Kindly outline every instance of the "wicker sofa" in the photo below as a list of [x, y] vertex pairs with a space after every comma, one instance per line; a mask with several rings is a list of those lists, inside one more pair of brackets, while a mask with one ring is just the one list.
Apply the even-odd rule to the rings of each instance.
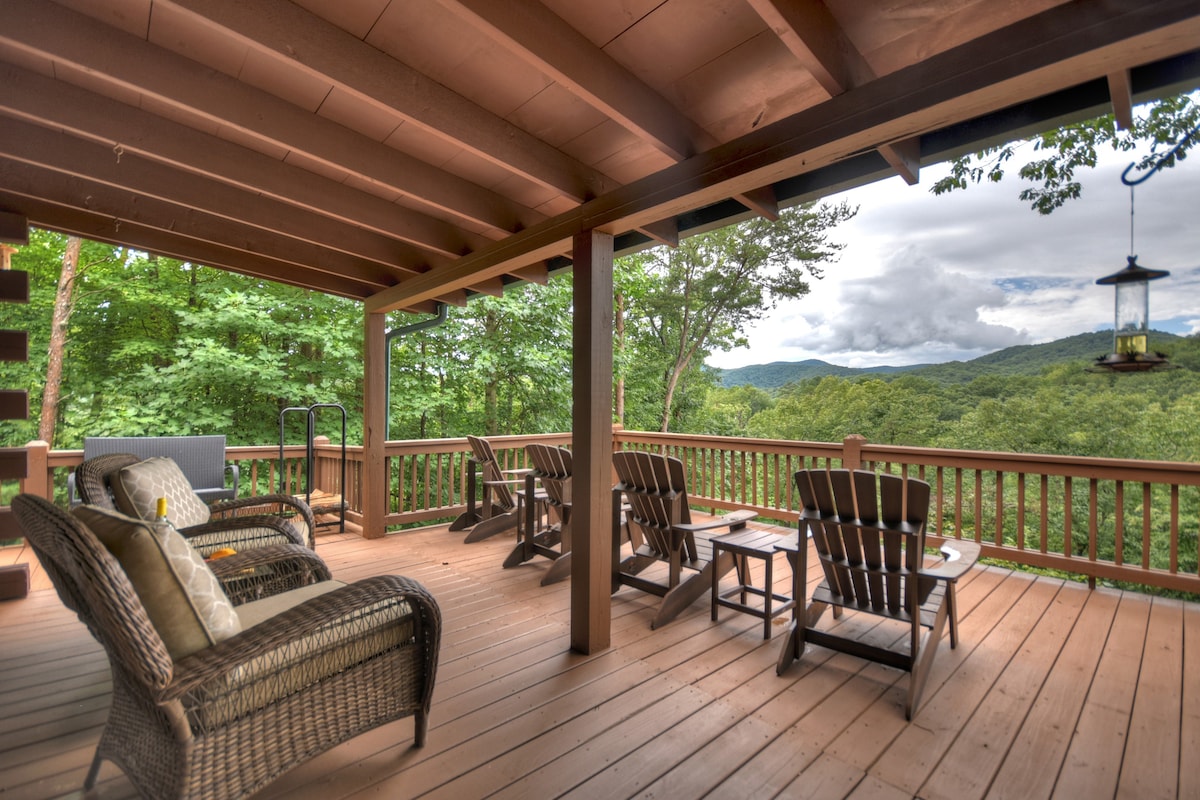
[[[363, 732], [407, 715], [415, 718], [414, 746], [424, 743], [439, 653], [441, 622], [437, 603], [418, 583], [400, 576], [377, 576], [346, 585], [330, 579], [328, 571], [312, 550], [295, 544], [260, 548], [216, 561], [211, 573], [204, 573], [203, 560], [172, 529], [94, 508], [73, 516], [37, 496], [19, 495], [12, 502], [13, 512], [65, 605], [76, 613], [106, 650], [113, 677], [112, 705], [84, 789], [93, 787], [103, 760], [116, 762], [143, 796], [154, 798], [235, 798], [251, 794], [301, 762]], [[192, 574], [207, 581], [216, 606], [226, 601], [222, 635], [210, 631], [213, 642], [180, 642], [173, 613], [192, 604], [175, 604], [158, 595], [149, 604], [147, 584], [162, 584], [161, 574], [139, 575], [143, 568], [117, 545], [140, 542], [154, 552], [161, 540], [173, 543], [162, 549], [165, 558], [183, 559], [185, 569], [167, 569], [168, 576]], [[258, 580], [258, 573], [289, 576], [286, 585]], [[211, 589], [214, 577], [224, 591]]]

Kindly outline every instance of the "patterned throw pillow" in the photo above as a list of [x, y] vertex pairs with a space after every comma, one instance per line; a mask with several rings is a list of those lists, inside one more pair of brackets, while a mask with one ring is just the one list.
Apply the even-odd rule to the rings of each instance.
[[172, 526], [143, 521], [93, 506], [81, 506], [73, 512], [97, 537], [121, 564], [172, 658], [178, 659], [239, 633], [242, 627], [236, 612], [210, 568], [200, 556]]
[[116, 506], [124, 513], [145, 520], [155, 520], [158, 498], [166, 497], [168, 501], [168, 517], [177, 528], [186, 528], [206, 523], [210, 520], [211, 514], [208, 508], [195, 493], [183, 472], [172, 459], [157, 457], [143, 460], [122, 469], [110, 481]]

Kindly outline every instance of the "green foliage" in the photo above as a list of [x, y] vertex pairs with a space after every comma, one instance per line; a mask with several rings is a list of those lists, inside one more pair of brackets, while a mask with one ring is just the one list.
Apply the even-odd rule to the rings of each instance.
[[[465, 308], [451, 310], [445, 324], [398, 338], [392, 345], [392, 438], [442, 438], [478, 433], [487, 435], [569, 430], [571, 421], [571, 344], [570, 311], [572, 284], [569, 274], [553, 278], [547, 286], [526, 286], [510, 289], [501, 297], [475, 297]], [[414, 322], [408, 315], [399, 314], [396, 326]]]
[[822, 277], [820, 265], [833, 259], [842, 246], [829, 240], [830, 231], [839, 223], [852, 218], [857, 211], [844, 204], [818, 207], [811, 203], [781, 212], [777, 221], [761, 218], [684, 239], [676, 248], [654, 248], [631, 263], [650, 278], [621, 290], [629, 299], [626, 314], [632, 333], [625, 344], [636, 357], [636, 362], [625, 361], [627, 372], [639, 385], [652, 386], [655, 375], [661, 388], [660, 413], [655, 429], [689, 429], [688, 418], [697, 407], [695, 391], [714, 380], [702, 367], [706, 355], [745, 345], [744, 329], [770, 310], [778, 298], [798, 298], [809, 292], [808, 279]]
[[[1107, 145], [1115, 152], [1129, 152], [1147, 142], [1151, 145], [1150, 151], [1137, 161], [1136, 175], [1162, 160], [1178, 142], [1200, 123], [1200, 106], [1193, 95], [1185, 94], [1159, 101], [1136, 110], [1133, 129], [1126, 131], [1119, 130], [1112, 114], [1106, 115], [1046, 132], [1027, 140], [1006, 143], [954, 160], [949, 175], [934, 184], [930, 191], [939, 195], [983, 182], [998, 182], [1004, 179], [1008, 165], [1023, 146], [1029, 146], [1041, 156], [1030, 160], [1018, 169], [1018, 177], [1034, 184], [1021, 190], [1018, 198], [1042, 215], [1048, 214], [1082, 194], [1082, 185], [1076, 178], [1077, 169], [1096, 167], [1099, 150]], [[1188, 151], [1200, 142], [1200, 137], [1192, 137], [1178, 151], [1161, 165], [1167, 169], [1186, 157]]]

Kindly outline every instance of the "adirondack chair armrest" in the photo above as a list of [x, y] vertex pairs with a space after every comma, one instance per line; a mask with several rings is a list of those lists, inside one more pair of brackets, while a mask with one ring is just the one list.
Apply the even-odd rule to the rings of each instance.
[[534, 471], [530, 468], [521, 468], [523, 469], [507, 470], [502, 470], [499, 472], [503, 475], [509, 475], [516, 476], [516, 478], [521, 478]]
[[487, 486], [523, 486], [525, 480], [514, 478], [513, 479], [495, 480], [485, 480], [481, 481], [482, 485]]
[[937, 566], [930, 568], [924, 568], [919, 571], [921, 575], [941, 580], [955, 580], [967, 572], [976, 562], [980, 554], [980, 545], [974, 542], [955, 540], [945, 542], [940, 548], [944, 560]]
[[757, 516], [757, 512], [747, 509], [740, 509], [710, 521], [698, 523], [680, 524], [674, 525], [673, 528], [683, 531], [697, 532], [727, 527], [732, 528], [742, 526], [747, 521]]

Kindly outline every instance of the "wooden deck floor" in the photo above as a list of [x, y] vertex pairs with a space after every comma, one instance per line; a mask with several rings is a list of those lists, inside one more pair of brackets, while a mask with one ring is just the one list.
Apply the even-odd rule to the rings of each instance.
[[[991, 567], [977, 568], [959, 585], [961, 640], [956, 651], [943, 641], [921, 710], [911, 724], [903, 719], [904, 673], [817, 648], [780, 678], [773, 671], [784, 624], [764, 643], [760, 620], [725, 609], [715, 625], [703, 601], [663, 630], [649, 630], [652, 599], [627, 588], [613, 598], [613, 648], [588, 657], [568, 652], [568, 584], [541, 588], [544, 559], [508, 571], [499, 567], [513, 540], [506, 535], [469, 546], [442, 527], [367, 541], [348, 534], [323, 535], [317, 547], [343, 581], [387, 571], [421, 579], [437, 597], [445, 615], [445, 629], [428, 745], [413, 750], [408, 719], [360, 736], [282, 777], [258, 798], [627, 798], [877, 798], [1200, 797], [1200, 771], [1180, 754], [1200, 754], [1200, 606], [1066, 583]], [[108, 676], [103, 654], [48, 588], [0, 605], [0, 794], [5, 800], [76, 797], [108, 706]], [[117, 769], [106, 763], [97, 797], [129, 798], [133, 789]], [[781, 557], [777, 569], [782, 590], [788, 573]], [[845, 625], [871, 624], [848, 613]], [[35, 586], [45, 586], [43, 573], [34, 569]]]

